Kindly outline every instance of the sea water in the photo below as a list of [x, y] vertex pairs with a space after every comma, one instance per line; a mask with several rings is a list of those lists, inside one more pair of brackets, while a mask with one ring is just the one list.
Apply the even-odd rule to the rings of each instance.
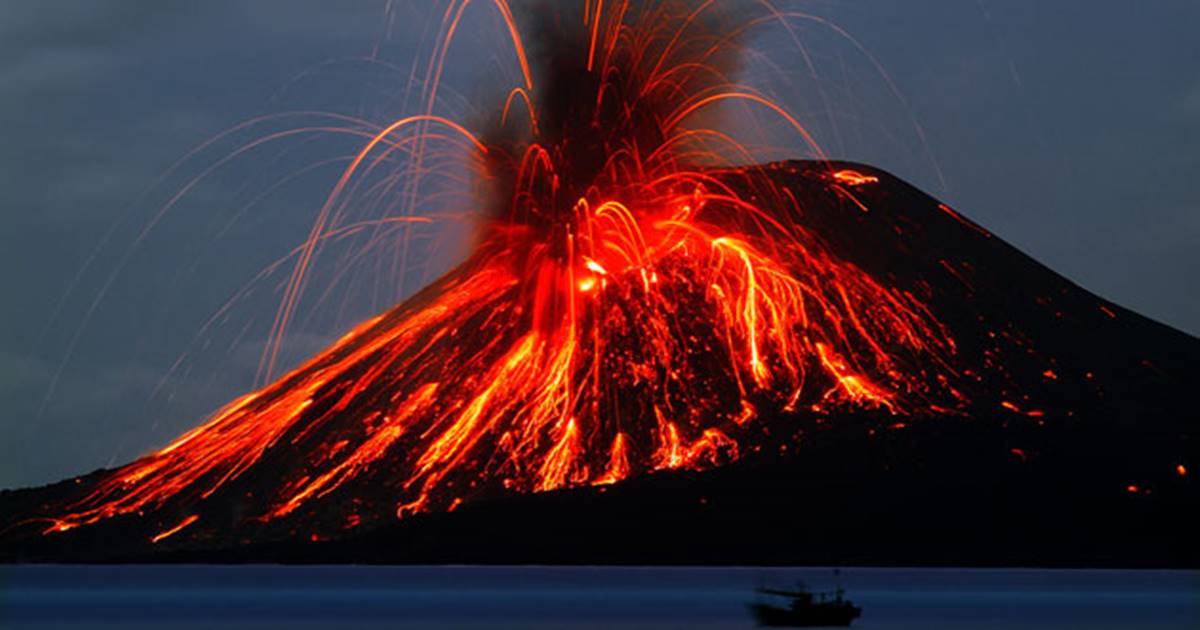
[[838, 573], [822, 568], [456, 567], [293, 566], [0, 566], [0, 627], [7, 628], [523, 628], [750, 628], [755, 626], [745, 604], [755, 600], [754, 587], [763, 584], [788, 588], [803, 580], [814, 590], [832, 589], [838, 582], [865, 612], [853, 627], [864, 629], [981, 629], [1007, 630], [1200, 629], [1200, 571], [847, 568]]

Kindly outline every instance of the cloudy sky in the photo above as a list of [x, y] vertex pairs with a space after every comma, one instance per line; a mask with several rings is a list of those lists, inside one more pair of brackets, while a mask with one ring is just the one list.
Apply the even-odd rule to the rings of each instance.
[[[130, 459], [189, 429], [226, 400], [252, 387], [276, 286], [269, 281], [204, 327], [256, 273], [299, 243], [337, 173], [336, 167], [301, 169], [344, 156], [351, 147], [318, 139], [246, 156], [203, 178], [151, 231], [142, 233], [173, 195], [250, 137], [309, 122], [283, 120], [224, 139], [170, 170], [189, 150], [256, 116], [299, 110], [335, 112], [384, 123], [411, 111], [403, 87], [416, 53], [428, 54], [430, 1], [211, 0], [207, 2], [119, 0], [0, 0], [0, 373], [0, 488], [42, 483]], [[830, 154], [882, 166], [943, 199], [1005, 239], [1091, 291], [1193, 334], [1200, 333], [1200, 52], [1200, 5], [1192, 0], [1150, 2], [1009, 0], [938, 1], [844, 0], [789, 4], [833, 20], [856, 41], [806, 22], [803, 30], [821, 72], [786, 91]], [[284, 362], [304, 358], [452, 262], [455, 250], [442, 242], [419, 268], [381, 289], [382, 280], [367, 274], [298, 327]], [[451, 59], [448, 83], [471, 99], [471, 86], [503, 60], [503, 44], [492, 18], [479, 16]], [[785, 70], [793, 58], [779, 32], [765, 31], [755, 45]], [[863, 50], [879, 61], [887, 76], [877, 73]], [[836, 116], [813, 104], [832, 101]], [[271, 186], [291, 173], [287, 186]]]

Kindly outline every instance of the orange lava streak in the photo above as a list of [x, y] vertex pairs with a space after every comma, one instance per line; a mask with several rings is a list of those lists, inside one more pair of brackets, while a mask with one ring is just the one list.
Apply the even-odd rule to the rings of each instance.
[[630, 469], [626, 444], [627, 439], [624, 433], [618, 433], [614, 439], [611, 447], [609, 463], [605, 474], [594, 481], [594, 485], [605, 485], [618, 482], [628, 477]]
[[531, 128], [536, 135], [537, 133], [537, 120], [533, 104], [529, 96], [528, 91], [520, 87], [515, 87], [510, 93], [506, 100], [501, 116], [501, 124], [507, 124], [509, 113], [513, 102], [516, 97], [520, 96], [525, 104], [529, 115]]
[[153, 545], [181, 531], [198, 520], [198, 515], [192, 515], [187, 517], [177, 525], [154, 536], [149, 540]]
[[[816, 347], [822, 363], [829, 372], [837, 379], [837, 383], [841, 390], [851, 401], [858, 403], [863, 402], [885, 407], [890, 411], [895, 412], [895, 408], [890, 400], [890, 394], [861, 376], [850, 372], [845, 363], [822, 343], [817, 343]], [[831, 394], [837, 390], [830, 390]]]
[[592, 25], [587, 66], [587, 71], [592, 71], [594, 68], [596, 46], [599, 32], [599, 28], [601, 21], [601, 15], [603, 11], [603, 0], [596, 0], [596, 8], [591, 18]]
[[573, 480], [578, 483], [587, 479], [587, 473], [586, 469], [579, 471], [579, 474], [572, 477], [571, 473], [573, 465], [580, 450], [578, 439], [578, 430], [575, 420], [571, 418], [563, 430], [560, 439], [546, 455], [544, 462], [539, 471], [540, 480], [535, 487], [535, 491], [542, 491], [551, 490], [566, 486], [568, 482]]
[[673, 129], [689, 116], [699, 110], [711, 104], [726, 100], [745, 100], [763, 105], [778, 115], [790, 125], [804, 140], [808, 147], [812, 148], [821, 160], [828, 160], [823, 150], [803, 125], [779, 104], [760, 95], [748, 92], [735, 92], [730, 92], [714, 94], [697, 100], [682, 108], [666, 121], [665, 125], [666, 129]]
[[987, 238], [991, 238], [991, 233], [967, 219], [945, 204], [939, 204], [938, 208], [961, 224], [973, 230]]

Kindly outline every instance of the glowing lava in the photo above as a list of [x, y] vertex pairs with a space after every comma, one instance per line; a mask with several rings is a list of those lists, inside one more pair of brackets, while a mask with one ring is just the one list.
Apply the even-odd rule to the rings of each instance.
[[[517, 23], [504, 0], [492, 1], [510, 30], [522, 76], [492, 127], [480, 134], [431, 112], [443, 62], [468, 0], [448, 6], [427, 87], [431, 111], [395, 122], [370, 140], [340, 179], [301, 253], [273, 331], [277, 343], [293, 313], [312, 250], [327, 229], [327, 215], [360, 171], [377, 163], [380, 152], [410, 150], [419, 169], [423, 137], [451, 133], [473, 147], [484, 176], [498, 192], [482, 214], [476, 251], [464, 265], [386, 314], [362, 324], [328, 349], [261, 391], [242, 397], [171, 445], [113, 472], [48, 522], [45, 532], [62, 531], [120, 516], [154, 518], [163, 525], [153, 542], [205, 531], [205, 505], [219, 496], [251, 496], [268, 507], [243, 517], [246, 522], [300, 521], [319, 504], [340, 514], [347, 528], [423, 511], [448, 510], [474, 498], [504, 492], [537, 492], [587, 484], [609, 484], [657, 470], [717, 466], [760, 447], [768, 429], [757, 419], [847, 407], [900, 416], [954, 399], [916, 371], [949, 365], [955, 344], [921, 301], [838, 258], [807, 228], [793, 196], [746, 168], [715, 177], [710, 167], [751, 154], [728, 135], [697, 120], [719, 103], [737, 102], [782, 121], [819, 155], [807, 132], [783, 107], [732, 81], [736, 40], [704, 25], [711, 4], [585, 2], [581, 12], [555, 13], [545, 18], [552, 51], [547, 59], [528, 61]], [[386, 480], [391, 505], [361, 505], [354, 485], [369, 477]], [[844, 196], [878, 179], [844, 169], [829, 175]], [[256, 471], [266, 457], [289, 462], [277, 480]], [[172, 519], [151, 516], [171, 509]]]

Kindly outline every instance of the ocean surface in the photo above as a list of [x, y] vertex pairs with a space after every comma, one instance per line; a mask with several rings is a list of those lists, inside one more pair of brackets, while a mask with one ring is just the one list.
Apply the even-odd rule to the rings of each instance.
[[1200, 572], [1166, 571], [920, 569], [844, 569], [837, 578], [830, 569], [811, 568], [407, 567], [157, 566], [0, 566], [0, 627], [5, 628], [427, 628], [754, 628], [745, 604], [755, 599], [751, 589], [762, 583], [787, 587], [802, 579], [814, 590], [832, 588], [837, 580], [864, 612], [854, 628], [932, 630], [947, 629], [1159, 629], [1200, 630]]

